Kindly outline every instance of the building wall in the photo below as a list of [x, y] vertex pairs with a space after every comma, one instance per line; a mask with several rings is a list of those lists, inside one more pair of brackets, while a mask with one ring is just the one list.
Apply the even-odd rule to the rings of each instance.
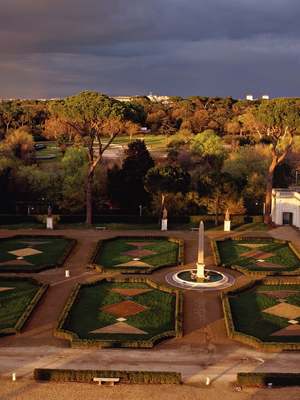
[[291, 191], [287, 191], [273, 190], [272, 205], [272, 221], [277, 225], [283, 225], [283, 213], [293, 213], [293, 225], [300, 228], [300, 194], [296, 192]]

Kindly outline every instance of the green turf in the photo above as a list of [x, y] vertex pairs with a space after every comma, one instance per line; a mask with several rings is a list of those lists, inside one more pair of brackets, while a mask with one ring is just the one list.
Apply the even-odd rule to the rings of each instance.
[[[149, 242], [153, 243], [143, 247], [143, 249], [154, 250], [157, 254], [141, 257], [137, 257], [142, 261], [156, 268], [169, 265], [176, 265], [178, 262], [178, 243], [172, 242], [166, 238], [128, 237], [121, 237], [119, 238], [111, 239], [103, 241], [99, 251], [95, 259], [95, 263], [109, 269], [117, 270], [125, 267], [117, 267], [118, 264], [126, 263], [132, 261], [133, 257], [122, 254], [127, 251], [137, 249], [137, 248], [128, 244], [128, 242]], [[132, 266], [132, 269], [136, 269], [137, 267]], [[131, 269], [129, 265], [128, 269]]]
[[[76, 333], [82, 339], [117, 340], [140, 340], [149, 339], [158, 334], [172, 330], [175, 330], [175, 295], [170, 294], [153, 288], [144, 283], [121, 283], [99, 282], [92, 286], [82, 286], [70, 311], [67, 320], [62, 328]], [[104, 306], [117, 303], [129, 298], [110, 291], [113, 288], [144, 288], [151, 289], [151, 291], [143, 294], [132, 297], [131, 300], [148, 307], [146, 310], [134, 316], [126, 317], [126, 323], [149, 333], [144, 335], [122, 334], [93, 334], [89, 332], [117, 322], [115, 317], [101, 310]]]
[[[18, 236], [8, 239], [0, 239], [0, 263], [8, 261], [14, 260], [18, 257], [8, 252], [29, 247], [42, 252], [39, 254], [24, 257], [24, 260], [29, 262], [33, 265], [0, 265], [0, 272], [25, 272], [38, 271], [44, 267], [42, 266], [54, 266], [59, 263], [65, 253], [72, 242], [71, 240], [63, 237], [39, 236]], [[33, 241], [48, 242], [34, 245], [23, 243], [27, 241]]]
[[4, 279], [0, 279], [0, 287], [11, 287], [15, 289], [3, 292], [0, 292], [0, 330], [14, 327], [41, 286], [29, 281], [25, 280], [15, 279], [16, 280], [2, 278]]
[[[300, 305], [300, 285], [258, 285], [253, 288], [231, 296], [229, 296], [230, 305], [235, 327], [237, 331], [256, 337], [264, 341], [271, 342], [300, 342], [300, 336], [282, 337], [271, 336], [271, 334], [279, 330], [288, 326], [289, 324], [287, 319], [263, 313], [262, 310], [280, 303], [278, 300], [270, 297], [265, 294], [261, 293], [261, 291], [287, 290], [297, 290], [299, 294], [287, 297], [287, 302], [291, 304]], [[298, 318], [299, 324], [300, 322], [300, 318]]]
[[[218, 250], [220, 255], [221, 263], [222, 264], [227, 266], [236, 265], [243, 267], [248, 270], [255, 271], [272, 271], [276, 272], [293, 271], [300, 267], [300, 262], [298, 258], [295, 254], [289, 247], [287, 243], [279, 243], [271, 239], [260, 239], [256, 238], [250, 239], [240, 240], [227, 239], [223, 241], [217, 241]], [[249, 246], [249, 248], [239, 245], [248, 243], [261, 243], [265, 245], [256, 249], [259, 251], [274, 253], [272, 257], [265, 259], [265, 261], [284, 266], [281, 268], [277, 268], [273, 270], [271, 268], [263, 267], [255, 265], [256, 259], [252, 258], [242, 257], [241, 254], [252, 250]]]

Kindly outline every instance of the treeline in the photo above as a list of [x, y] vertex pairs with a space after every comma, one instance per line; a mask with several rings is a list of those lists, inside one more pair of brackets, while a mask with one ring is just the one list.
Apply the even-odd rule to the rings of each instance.
[[[271, 192], [273, 186], [287, 187], [292, 181], [292, 169], [288, 156], [297, 146], [298, 132], [300, 128], [300, 104], [298, 99], [265, 100], [254, 102], [217, 98], [193, 97], [186, 99], [172, 97], [168, 103], [155, 103], [146, 98], [134, 98], [132, 102], [124, 103], [95, 92], [84, 92], [61, 100], [48, 101], [13, 101], [0, 103], [0, 130], [1, 134], [0, 151], [0, 189], [3, 194], [0, 198], [0, 212], [18, 211], [15, 204], [51, 204], [58, 213], [86, 213], [88, 223], [92, 222], [93, 211], [100, 212], [106, 209], [118, 209], [135, 214], [141, 205], [144, 213], [159, 215], [165, 206], [174, 215], [205, 213], [215, 214], [216, 218], [227, 209], [233, 214], [252, 213], [261, 213], [265, 202], [266, 223], [269, 221], [271, 208]], [[143, 141], [135, 141], [134, 136], [141, 131], [142, 126], [152, 132], [165, 135], [167, 139], [166, 159], [153, 160]], [[34, 156], [34, 139], [41, 137], [54, 140], [61, 148], [62, 158], [56, 162], [39, 165]], [[103, 155], [115, 138], [121, 135], [129, 135], [131, 139], [122, 161], [113, 167], [106, 162]]]

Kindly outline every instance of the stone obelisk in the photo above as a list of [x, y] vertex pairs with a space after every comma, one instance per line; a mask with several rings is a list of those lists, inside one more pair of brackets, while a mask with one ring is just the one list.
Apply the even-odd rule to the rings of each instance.
[[204, 252], [204, 224], [202, 220], [199, 225], [199, 229], [198, 248], [198, 254], [197, 263], [196, 265], [197, 269], [196, 276], [197, 280], [203, 280], [205, 279], [205, 275]]

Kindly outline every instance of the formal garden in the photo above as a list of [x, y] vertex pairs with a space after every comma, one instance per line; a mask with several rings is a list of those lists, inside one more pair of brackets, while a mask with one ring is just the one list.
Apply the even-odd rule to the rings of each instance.
[[274, 351], [285, 350], [295, 350], [300, 348], [300, 284], [296, 284], [291, 281], [284, 283], [281, 279], [274, 280], [270, 280], [252, 282], [251, 284], [245, 287], [229, 293], [223, 296], [223, 302], [226, 325], [229, 336], [235, 339], [262, 349]]
[[300, 262], [298, 254], [296, 250], [290, 242], [269, 238], [247, 237], [236, 237], [232, 239], [217, 240], [212, 242], [212, 245], [215, 257], [216, 264], [235, 269], [247, 275], [297, 275], [300, 271]]
[[12, 334], [20, 332], [32, 312], [46, 290], [48, 285], [43, 285], [32, 279], [26, 278], [2, 277], [0, 280], [0, 336]]
[[8, 238], [4, 238], [0, 239], [0, 272], [39, 272], [46, 269], [62, 266], [64, 262], [74, 247], [76, 243], [75, 239], [70, 239], [63, 236], [48, 236], [44, 235], [28, 236], [19, 235]]
[[183, 263], [183, 244], [182, 240], [165, 237], [117, 237], [100, 241], [97, 246], [90, 262], [104, 270], [116, 271], [126, 273], [150, 273], [158, 268], [177, 265]]
[[156, 342], [169, 337], [180, 337], [182, 333], [182, 295], [176, 290], [161, 286], [149, 280], [136, 278], [132, 280], [99, 280], [94, 282], [79, 285], [75, 288], [66, 305], [60, 318], [55, 335], [69, 340], [72, 346], [123, 347], [152, 347]]

